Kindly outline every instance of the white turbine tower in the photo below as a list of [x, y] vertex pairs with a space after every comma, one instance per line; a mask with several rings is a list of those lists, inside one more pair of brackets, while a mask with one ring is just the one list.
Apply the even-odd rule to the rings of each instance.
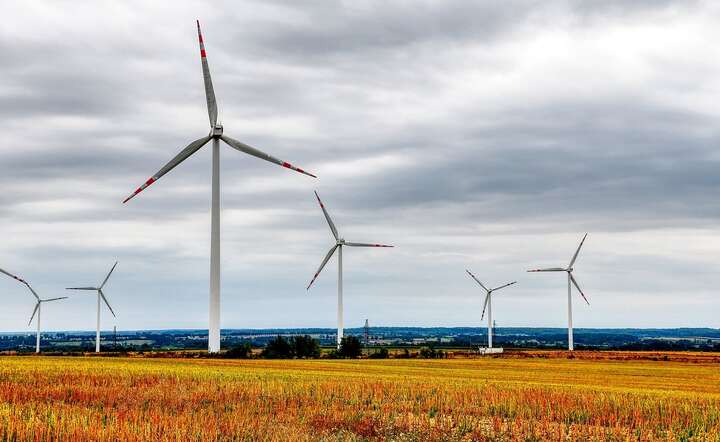
[[56, 301], [56, 300], [67, 299], [67, 297], [61, 297], [45, 299], [41, 299], [28, 282], [21, 278], [2, 269], [0, 269], [0, 273], [7, 275], [20, 282], [26, 286], [37, 300], [33, 313], [28, 324], [28, 327], [30, 325], [36, 313], [37, 313], [38, 317], [37, 327], [36, 346], [36, 353], [40, 353], [40, 332], [41, 334], [40, 316], [41, 304], [45, 302]]
[[358, 247], [381, 247], [386, 248], [395, 246], [390, 245], [363, 243], [359, 243], [347, 242], [339, 236], [338, 232], [324, 205], [315, 191], [315, 195], [318, 201], [329, 226], [332, 234], [335, 239], [336, 243], [328, 252], [307, 288], [308, 291], [324, 267], [337, 249], [338, 253], [338, 288], [337, 311], [337, 347], [339, 348], [342, 340], [344, 327], [343, 320], [343, 279], [342, 250], [343, 246]]
[[102, 289], [105, 285], [116, 267], [118, 263], [116, 261], [115, 263], [106, 277], [99, 287], [75, 287], [67, 288], [67, 290], [78, 290], [93, 291], [97, 292], [97, 311], [96, 334], [96, 352], [100, 352], [100, 321], [101, 299], [105, 302], [106, 305], [114, 317], [116, 316], [107, 299]]
[[572, 293], [571, 284], [575, 286], [580, 294], [589, 306], [589, 302], [572, 273], [574, 269], [573, 266], [576, 261], [582, 246], [588, 234], [586, 233], [580, 243], [567, 268], [551, 268], [528, 270], [528, 272], [566, 272], [567, 274], [568, 311], [568, 349], [573, 352], [574, 348], [573, 332], [572, 309]]
[[219, 141], [221, 140], [236, 150], [299, 172], [314, 177], [314, 175], [241, 142], [223, 134], [223, 126], [217, 123], [217, 105], [208, 65], [203, 39], [198, 20], [197, 25], [201, 59], [207, 105], [210, 125], [210, 134], [192, 142], [122, 202], [125, 203], [188, 158], [212, 139], [212, 150], [211, 231], [211, 253], [209, 301], [209, 329], [208, 352], [218, 352], [220, 348], [220, 191], [219, 164], [220, 160]]
[[492, 348], [493, 331], [492, 308], [492, 293], [501, 289], [517, 283], [517, 280], [498, 287], [490, 289], [486, 288], [481, 281], [478, 280], [470, 271], [466, 269], [466, 272], [486, 291], [486, 295], [484, 303], [481, 319], [482, 320], [485, 314], [486, 308], [488, 312], [488, 348]]

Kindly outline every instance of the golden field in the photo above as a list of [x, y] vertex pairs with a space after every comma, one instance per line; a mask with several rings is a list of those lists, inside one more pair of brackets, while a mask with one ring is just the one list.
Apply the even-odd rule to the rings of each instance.
[[720, 440], [720, 364], [703, 362], [589, 360], [554, 358], [506, 358], [423, 360], [297, 360], [293, 361], [10, 356], [0, 358], [0, 440], [130, 441], [141, 440], [189, 441], [194, 440], [490, 440], [504, 441], [557, 440]]

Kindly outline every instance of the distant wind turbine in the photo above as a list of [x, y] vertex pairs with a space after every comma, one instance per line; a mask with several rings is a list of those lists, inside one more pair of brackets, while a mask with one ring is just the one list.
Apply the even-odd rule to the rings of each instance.
[[316, 178], [316, 176], [297, 167], [223, 134], [223, 126], [217, 123], [218, 116], [217, 104], [212, 83], [202, 35], [198, 21], [197, 26], [204, 83], [210, 126], [210, 133], [206, 136], [192, 142], [122, 202], [125, 203], [145, 189], [188, 158], [211, 140], [213, 141], [212, 156], [211, 226], [211, 259], [209, 301], [209, 327], [208, 352], [218, 352], [220, 347], [220, 197], [219, 164], [220, 160], [219, 141], [221, 140], [236, 150]]
[[492, 308], [492, 293], [503, 288], [513, 285], [517, 283], [517, 280], [498, 287], [490, 289], [486, 288], [481, 281], [478, 280], [470, 271], [466, 269], [466, 272], [485, 290], [486, 294], [481, 320], [483, 319], [486, 310], [487, 308], [488, 314], [488, 348], [492, 348], [493, 331]]
[[336, 243], [328, 252], [307, 288], [308, 291], [322, 270], [337, 249], [338, 253], [338, 288], [337, 311], [337, 347], [339, 348], [342, 340], [344, 327], [343, 320], [343, 279], [342, 250], [343, 246], [358, 247], [381, 247], [386, 248], [395, 246], [380, 244], [360, 243], [346, 242], [339, 234], [324, 205], [315, 191], [315, 195], [326, 219]]
[[96, 352], [100, 352], [100, 321], [101, 299], [102, 299], [114, 317], [116, 316], [107, 299], [102, 289], [105, 285], [119, 262], [115, 262], [115, 263], [106, 277], [99, 287], [75, 287], [67, 288], [67, 290], [78, 290], [93, 291], [97, 292], [97, 316], [96, 339]]
[[567, 272], [568, 304], [568, 349], [572, 352], [574, 349], [573, 331], [572, 308], [572, 295], [571, 284], [575, 286], [580, 294], [588, 305], [590, 305], [588, 300], [574, 277], [572, 273], [574, 269], [573, 266], [577, 259], [581, 248], [588, 234], [586, 233], [580, 243], [567, 268], [551, 268], [528, 270], [528, 272]]
[[45, 299], [41, 299], [31, 288], [31, 290], [37, 301], [35, 307], [28, 323], [28, 327], [31, 324], [34, 317], [37, 312], [37, 323], [36, 346], [36, 353], [40, 353], [41, 327], [41, 307], [43, 303], [65, 299], [69, 297], [58, 297]]
[[36, 353], [40, 353], [40, 342], [41, 326], [40, 322], [41, 304], [45, 302], [49, 302], [63, 299], [67, 299], [67, 297], [60, 297], [45, 299], [41, 299], [28, 282], [21, 278], [2, 269], [0, 269], [0, 273], [7, 275], [20, 282], [26, 286], [37, 300], [36, 304], [29, 322], [28, 321], [28, 326], [30, 325], [36, 313], [38, 314], [37, 324], [36, 347]]

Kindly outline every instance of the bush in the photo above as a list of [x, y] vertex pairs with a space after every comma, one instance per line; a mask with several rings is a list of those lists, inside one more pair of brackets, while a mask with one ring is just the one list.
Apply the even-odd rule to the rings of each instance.
[[380, 348], [379, 351], [369, 354], [368, 358], [373, 359], [388, 359], [389, 357], [389, 351], [385, 348]]
[[340, 346], [338, 353], [339, 356], [345, 358], [355, 358], [359, 357], [362, 353], [362, 345], [360, 341], [357, 337], [353, 336], [347, 336], [342, 338]]
[[247, 342], [235, 346], [229, 349], [224, 355], [225, 358], [238, 359], [245, 359], [250, 357], [252, 352], [252, 346]]

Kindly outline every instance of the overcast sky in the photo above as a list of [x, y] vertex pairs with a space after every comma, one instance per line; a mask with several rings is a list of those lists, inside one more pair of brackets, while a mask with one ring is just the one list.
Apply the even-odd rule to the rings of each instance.
[[[317, 180], [222, 147], [222, 328], [335, 326], [337, 266], [334, 257], [309, 292], [305, 289], [333, 240], [312, 192], [316, 188], [346, 240], [392, 243], [395, 249], [346, 249], [344, 254], [346, 326], [360, 326], [368, 317], [371, 325], [479, 326], [484, 294], [464, 272], [467, 267], [490, 286], [519, 281], [495, 297], [494, 312], [498, 326], [565, 326], [567, 294], [563, 274], [527, 274], [529, 267], [567, 265], [584, 232], [590, 232], [575, 270], [592, 306], [573, 293], [576, 327], [720, 327], [720, 61], [720, 4], [710, 1], [512, 1], [278, 2], [265, 0], [254, 2], [108, 2], [4, 2], [0, 42], [0, 233], [0, 267], [26, 278], [43, 297], [66, 295], [64, 287], [99, 284], [116, 259], [120, 262], [106, 289], [118, 319], [103, 311], [103, 328], [206, 328], [208, 322], [210, 147], [205, 147], [126, 205], [121, 201], [184, 147], [209, 131], [195, 24], [200, 19], [225, 133], [317, 174]], [[43, 329], [94, 329], [95, 298], [72, 292], [72, 298], [44, 307]], [[0, 331], [26, 331], [34, 298], [17, 282], [0, 274]]]

